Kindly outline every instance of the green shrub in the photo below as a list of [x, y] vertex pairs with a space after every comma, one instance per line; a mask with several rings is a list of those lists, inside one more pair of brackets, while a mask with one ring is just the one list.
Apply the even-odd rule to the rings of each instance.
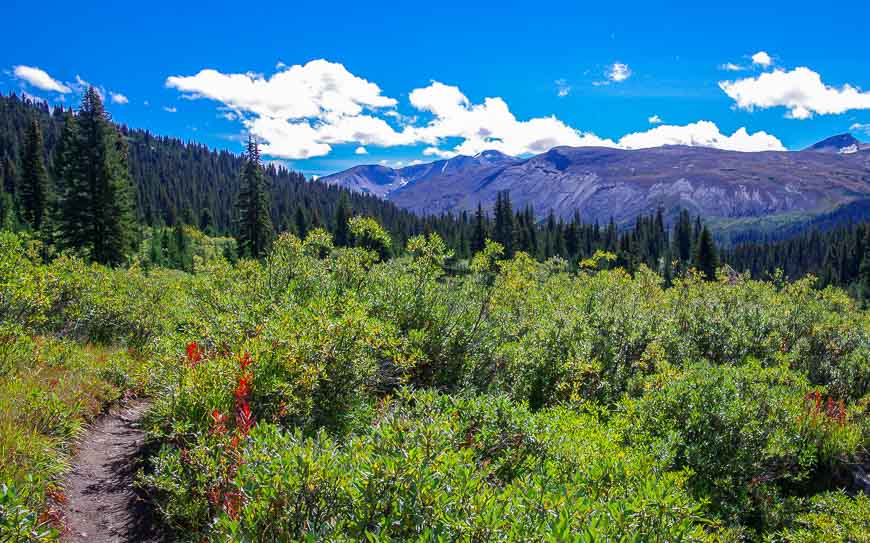
[[28, 500], [18, 494], [13, 487], [2, 484], [0, 488], [0, 541], [7, 543], [39, 543], [55, 541], [59, 534], [57, 530], [52, 528], [47, 518], [41, 518], [39, 514], [27, 505]]
[[863, 492], [852, 498], [842, 493], [829, 493], [816, 496], [811, 499], [807, 510], [798, 515], [793, 522], [794, 526], [783, 531], [769, 539], [773, 543], [870, 543], [870, 499]]
[[677, 374], [657, 375], [648, 380], [642, 397], [624, 403], [622, 416], [630, 443], [644, 445], [673, 469], [691, 469], [690, 486], [697, 497], [709, 499], [715, 511], [724, 518], [761, 529], [779, 524], [782, 515], [789, 514], [786, 495], [812, 490], [813, 482], [829, 478], [838, 462], [848, 460], [861, 441], [860, 428], [834, 413], [818, 407], [808, 398], [811, 388], [806, 379], [786, 368], [763, 368], [755, 362], [740, 367], [697, 365]]
[[309, 437], [262, 423], [235, 449], [213, 433], [183, 451], [163, 450], [149, 480], [166, 504], [160, 508], [187, 539], [298, 541], [306, 538], [319, 541], [493, 541], [566, 540], [599, 541], [621, 536], [646, 541], [710, 541], [717, 530], [702, 517], [702, 506], [685, 492], [683, 474], [661, 472], [649, 455], [619, 446], [619, 435], [605, 429], [594, 415], [562, 410], [534, 414], [502, 397], [452, 397], [429, 392], [401, 393], [396, 400], [385, 400], [377, 406], [371, 424], [361, 426], [343, 443], [322, 433]]

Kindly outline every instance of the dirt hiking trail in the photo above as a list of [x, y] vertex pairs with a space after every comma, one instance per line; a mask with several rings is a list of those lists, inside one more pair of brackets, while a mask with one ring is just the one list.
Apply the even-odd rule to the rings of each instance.
[[66, 480], [65, 489], [66, 502], [64, 507], [67, 529], [62, 539], [69, 543], [96, 543], [157, 542], [162, 540], [156, 531], [151, 510], [136, 492], [133, 486], [135, 475], [140, 466], [145, 442], [145, 433], [141, 428], [141, 420], [150, 404], [148, 400], [134, 400], [117, 405], [93, 424], [81, 442], [79, 452], [73, 461], [72, 469]]

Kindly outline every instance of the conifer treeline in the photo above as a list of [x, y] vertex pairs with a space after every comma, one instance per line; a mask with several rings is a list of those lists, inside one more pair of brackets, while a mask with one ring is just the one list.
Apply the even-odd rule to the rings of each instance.
[[[131, 129], [122, 125], [118, 127], [126, 146], [130, 175], [134, 186], [136, 219], [142, 225], [158, 227], [187, 224], [214, 235], [238, 235], [237, 199], [242, 187], [241, 172], [245, 164], [245, 156], [225, 151], [215, 151], [194, 142], [186, 143], [176, 138], [156, 136], [145, 130]], [[343, 193], [350, 213], [374, 217], [402, 244], [412, 236], [428, 230], [448, 234], [457, 226], [454, 217], [419, 217], [375, 197], [352, 193], [338, 187], [306, 180], [303, 175], [272, 164], [265, 164], [263, 170], [271, 202], [270, 217], [276, 231], [300, 232], [320, 225], [331, 231], [335, 230], [339, 199]], [[0, 95], [0, 182], [3, 188], [0, 198], [0, 218], [8, 228], [22, 219], [19, 196], [16, 192], [24, 159], [28, 128], [35, 120], [41, 130], [43, 142], [43, 161], [48, 171], [49, 187], [60, 178], [61, 141], [65, 118], [72, 112], [11, 94], [7, 96]]]
[[[616, 255], [615, 265], [633, 272], [641, 263], [659, 272], [669, 281], [675, 274], [684, 272], [691, 267], [697, 268], [709, 279], [713, 279], [719, 263], [718, 252], [711, 233], [698, 217], [692, 218], [687, 211], [682, 211], [675, 225], [671, 228], [666, 224], [661, 210], [652, 215], [638, 217], [632, 229], [620, 231], [612, 220], [606, 225], [584, 223], [578, 212], [569, 222], [556, 218], [552, 211], [544, 222], [537, 222], [533, 211], [530, 207], [519, 212], [513, 212], [509, 191], [497, 194], [492, 221], [479, 205], [473, 220], [469, 221], [467, 214], [460, 215], [460, 222], [473, 225], [468, 254], [482, 249], [485, 238], [497, 241], [504, 247], [507, 257], [521, 250], [541, 260], [559, 257], [574, 265], [580, 260], [592, 257], [598, 250]], [[467, 245], [465, 239], [451, 240], [454, 247]]]
[[777, 270], [781, 270], [786, 279], [795, 279], [811, 274], [818, 278], [820, 287], [831, 285], [846, 287], [859, 299], [870, 301], [870, 222], [849, 224], [826, 231], [814, 230], [797, 235], [787, 240], [741, 244], [724, 252], [723, 258], [736, 269], [749, 271], [755, 277], [766, 279], [773, 277]]

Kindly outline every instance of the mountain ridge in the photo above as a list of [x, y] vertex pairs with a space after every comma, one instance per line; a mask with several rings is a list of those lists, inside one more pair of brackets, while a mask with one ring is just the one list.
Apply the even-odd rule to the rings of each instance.
[[870, 150], [870, 144], [862, 142], [849, 133], [844, 133], [829, 137], [814, 144], [804, 149], [803, 151], [823, 152], [841, 154], [850, 154], [861, 151]]
[[[479, 204], [488, 209], [492, 206], [498, 192], [508, 190], [516, 208], [531, 207], [540, 220], [552, 210], [558, 217], [569, 219], [578, 210], [586, 220], [606, 221], [612, 218], [622, 224], [662, 207], [669, 216], [684, 208], [712, 219], [776, 216], [787, 214], [815, 215], [830, 212], [840, 206], [870, 197], [870, 153], [865, 145], [857, 140], [834, 136], [801, 151], [741, 152], [700, 147], [670, 146], [633, 150], [599, 147], [555, 147], [544, 153], [526, 158], [511, 157], [492, 151], [396, 169], [383, 167], [378, 171], [391, 182], [377, 184], [379, 196], [418, 214], [471, 211]], [[367, 175], [367, 166], [359, 166], [319, 179], [323, 182], [353, 189], [375, 181]], [[855, 145], [855, 152], [840, 152], [839, 144]], [[496, 160], [481, 160], [488, 153]], [[348, 178], [347, 172], [355, 172], [356, 177]]]

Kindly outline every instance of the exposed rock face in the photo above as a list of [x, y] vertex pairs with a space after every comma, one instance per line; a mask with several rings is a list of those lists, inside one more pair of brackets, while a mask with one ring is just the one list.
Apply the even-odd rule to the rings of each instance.
[[663, 208], [669, 215], [681, 208], [711, 218], [759, 217], [788, 213], [811, 215], [828, 212], [844, 204], [870, 198], [870, 150], [850, 136], [830, 138], [805, 151], [744, 153], [696, 147], [672, 146], [640, 150], [559, 147], [527, 159], [516, 159], [490, 150], [474, 157], [460, 157], [394, 170], [378, 166], [362, 166], [326, 177], [322, 181], [376, 194], [418, 214], [471, 211], [480, 203], [487, 209], [492, 206], [499, 191], [509, 190], [515, 209], [531, 206], [540, 218], [551, 211], [567, 219], [578, 209], [585, 221], [607, 221], [612, 217], [619, 223], [630, 223], [636, 216]]

